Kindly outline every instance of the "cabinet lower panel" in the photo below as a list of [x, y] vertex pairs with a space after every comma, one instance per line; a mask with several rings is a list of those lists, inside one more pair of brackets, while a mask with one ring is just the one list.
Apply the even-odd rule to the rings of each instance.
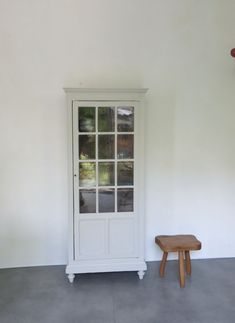
[[76, 241], [76, 259], [83, 258], [93, 258], [93, 259], [97, 258], [104, 257], [106, 248], [105, 244], [106, 236], [106, 220], [97, 220], [91, 219], [89, 220], [80, 220], [78, 224], [77, 229], [75, 233]]
[[139, 258], [136, 252], [137, 246], [137, 239], [135, 218], [132, 216], [122, 216], [122, 218], [114, 217], [116, 218], [85, 218], [75, 217], [75, 231], [74, 235], [75, 247], [75, 261], [83, 261], [93, 259], [104, 259], [127, 258], [127, 259], [134, 258]]

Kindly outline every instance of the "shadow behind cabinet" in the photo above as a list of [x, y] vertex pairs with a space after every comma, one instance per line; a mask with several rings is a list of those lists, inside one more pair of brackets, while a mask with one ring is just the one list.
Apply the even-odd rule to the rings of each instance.
[[137, 271], [141, 280], [147, 267], [144, 258], [144, 114], [144, 99], [147, 89], [102, 89], [64, 88], [67, 98], [68, 120], [68, 133], [69, 195], [69, 258], [66, 270], [69, 281], [73, 282], [75, 274], [93, 272], [130, 271]]

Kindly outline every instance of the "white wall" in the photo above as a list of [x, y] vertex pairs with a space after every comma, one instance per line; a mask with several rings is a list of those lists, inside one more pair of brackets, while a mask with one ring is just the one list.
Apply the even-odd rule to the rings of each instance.
[[155, 246], [153, 240], [155, 234], [194, 233], [203, 241], [203, 250], [192, 255], [199, 258], [212, 257], [235, 257], [235, 201], [235, 60], [229, 56], [230, 49], [235, 47], [235, 0], [229, 0], [86, 0], [20, 0], [0, 0], [0, 220], [0, 267], [7, 267], [66, 263], [67, 252], [66, 123], [66, 108], [62, 86], [93, 87], [149, 87], [146, 133], [146, 255], [148, 260], [160, 259], [160, 252]]

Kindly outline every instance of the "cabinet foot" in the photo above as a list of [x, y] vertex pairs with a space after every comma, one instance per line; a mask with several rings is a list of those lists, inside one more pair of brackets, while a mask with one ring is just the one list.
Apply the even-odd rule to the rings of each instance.
[[73, 283], [75, 276], [72, 272], [71, 274], [68, 274], [68, 279], [70, 283]]
[[145, 271], [141, 270], [137, 272], [138, 275], [140, 280], [142, 280], [145, 274]]

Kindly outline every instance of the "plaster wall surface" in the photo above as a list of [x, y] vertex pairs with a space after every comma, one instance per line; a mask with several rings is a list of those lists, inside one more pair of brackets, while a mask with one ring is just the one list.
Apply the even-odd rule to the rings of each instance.
[[7, 267], [58, 264], [65, 264], [67, 260], [67, 168], [66, 101], [62, 87], [148, 87], [146, 115], [146, 178], [145, 182], [146, 196], [146, 260], [158, 260], [162, 255], [154, 244], [154, 235], [161, 234], [193, 233], [203, 242], [203, 249], [191, 255], [198, 258], [235, 257], [235, 199], [235, 61], [228, 54], [235, 45], [235, 2], [231, 0], [178, 0], [124, 0], [115, 1], [105, 0], [68, 0], [14, 1], [0, 0], [0, 218], [0, 267]]

